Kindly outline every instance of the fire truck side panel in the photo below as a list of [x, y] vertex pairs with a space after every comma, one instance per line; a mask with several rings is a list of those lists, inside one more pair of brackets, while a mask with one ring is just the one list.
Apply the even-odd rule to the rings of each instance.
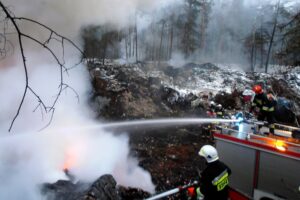
[[300, 199], [300, 194], [298, 190], [300, 183], [300, 161], [266, 152], [261, 151], [260, 158], [260, 162], [258, 184], [258, 189], [264, 191], [271, 193], [277, 194], [288, 199]]
[[220, 160], [224, 161], [232, 170], [232, 174], [230, 177], [230, 186], [235, 189], [242, 192], [248, 196], [252, 196], [253, 190], [254, 167], [255, 165], [255, 150], [246, 147], [220, 140], [216, 140], [216, 147], [220, 156]]

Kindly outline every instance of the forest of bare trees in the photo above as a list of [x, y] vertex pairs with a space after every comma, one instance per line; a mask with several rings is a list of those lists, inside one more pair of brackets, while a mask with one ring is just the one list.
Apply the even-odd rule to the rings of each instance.
[[116, 58], [121, 55], [120, 52], [120, 47], [117, 43], [122, 46], [124, 50], [123, 54], [126, 59], [134, 58], [135, 60], [164, 61], [171, 59], [172, 52], [180, 50], [186, 58], [192, 55], [196, 50], [203, 49], [205, 45], [206, 33], [212, 1], [210, 0], [186, 0], [184, 6], [178, 11], [179, 8], [167, 12], [163, 17], [157, 19], [152, 15], [152, 21], [149, 27], [139, 32], [137, 31], [138, 27], [135, 18], [135, 23], [130, 27], [120, 30], [110, 30], [104, 33], [103, 30], [107, 30], [106, 25], [102, 26], [91, 26], [85, 27], [82, 31], [82, 36], [85, 42], [85, 51], [88, 56], [95, 58], [95, 57], [103, 59], [103, 54], [99, 51], [111, 51], [111, 53], [106, 54], [106, 58]]
[[[184, 4], [165, 10], [163, 15], [155, 14], [151, 16], [151, 23], [147, 28], [139, 29], [139, 19], [144, 13], [137, 13], [130, 27], [119, 29], [107, 28], [107, 25], [97, 26], [90, 26], [83, 28], [82, 34], [85, 44], [84, 50], [87, 56], [91, 58], [104, 59], [104, 58], [113, 59], [121, 58], [132, 61], [156, 61], [158, 62], [171, 60], [175, 52], [180, 54], [186, 59], [197, 58], [207, 62], [207, 58], [216, 62], [222, 62], [222, 56], [227, 58], [226, 62], [237, 62], [234, 57], [243, 57], [248, 63], [250, 70], [254, 71], [256, 67], [263, 68], [267, 73], [269, 64], [276, 64], [294, 66], [299, 65], [300, 23], [299, 15], [300, 11], [296, 9], [292, 9], [283, 2], [278, 1], [276, 4], [270, 4], [245, 10], [242, 1], [232, 1], [231, 7], [224, 4], [219, 4], [220, 10], [213, 10], [218, 3], [218, 0], [184, 0]], [[226, 9], [231, 13], [231, 18], [223, 15]], [[211, 31], [209, 26], [217, 26], [217, 30]], [[239, 15], [245, 14], [250, 13], [248, 18]]]

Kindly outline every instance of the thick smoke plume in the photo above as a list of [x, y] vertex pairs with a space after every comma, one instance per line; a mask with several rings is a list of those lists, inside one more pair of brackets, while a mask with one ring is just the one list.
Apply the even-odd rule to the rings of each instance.
[[181, 1], [182, 0], [163, 0], [165, 1], [157, 0], [87, 0], [83, 1], [79, 0], [66, 0], [62, 1], [58, 0], [42, 0], [38, 1], [34, 0], [27, 0], [23, 2], [18, 0], [5, 0], [6, 5], [9, 5], [11, 10], [15, 13], [16, 16], [30, 17], [32, 19], [37, 20], [57, 30], [65, 36], [78, 36], [78, 32], [81, 26], [92, 24], [99, 25], [108, 23], [114, 25], [119, 28], [125, 27], [134, 23], [134, 17], [137, 11], [141, 11], [149, 13], [153, 12], [153, 11]]
[[[66, 179], [62, 169], [67, 168], [75, 175], [78, 180], [91, 182], [100, 176], [107, 173], [112, 174], [118, 183], [126, 186], [141, 187], [146, 190], [153, 192], [154, 188], [152, 183], [150, 174], [139, 167], [136, 159], [130, 156], [129, 151], [129, 142], [126, 136], [116, 136], [99, 128], [97, 131], [69, 131], [67, 127], [79, 126], [83, 127], [89, 125], [98, 123], [92, 120], [94, 116], [93, 112], [89, 111], [86, 105], [87, 95], [90, 89], [88, 75], [83, 66], [82, 65], [70, 72], [68, 84], [72, 85], [77, 92], [80, 98], [79, 102], [72, 91], [68, 90], [62, 94], [61, 99], [57, 105], [53, 120], [49, 127], [41, 132], [36, 132], [48, 122], [49, 116], [43, 115], [38, 111], [32, 112], [37, 105], [37, 101], [34, 97], [29, 95], [26, 99], [25, 103], [11, 133], [7, 133], [8, 126], [15, 112], [24, 86], [22, 70], [17, 67], [9, 68], [1, 71], [0, 77], [1, 87], [0, 85], [1, 111], [0, 130], [1, 134], [0, 143], [0, 175], [2, 178], [0, 185], [0, 199], [10, 199], [14, 200], [23, 199], [27, 200], [38, 199], [42, 199], [38, 189], [41, 184], [47, 182], [52, 183], [60, 179]], [[56, 69], [53, 65], [39, 65], [40, 68], [34, 69], [31, 74], [31, 83], [37, 89], [44, 100], [50, 101], [58, 83]]]
[[[59, 179], [66, 179], [63, 169], [67, 167], [81, 181], [92, 181], [106, 173], [112, 174], [116, 179], [118, 183], [127, 186], [140, 187], [153, 193], [154, 189], [149, 173], [140, 168], [136, 159], [130, 156], [128, 137], [124, 136], [116, 136], [103, 130], [84, 132], [69, 131], [65, 127], [94, 124], [94, 113], [88, 109], [86, 102], [91, 91], [89, 76], [85, 66], [79, 66], [69, 72], [69, 76], [65, 76], [64, 82], [71, 86], [77, 93], [69, 89], [64, 90], [55, 108], [54, 117], [49, 127], [41, 132], [36, 131], [45, 126], [51, 117], [35, 108], [39, 102], [31, 93], [26, 96], [24, 104], [18, 117], [13, 127], [13, 133], [7, 132], [10, 123], [17, 110], [25, 85], [25, 78], [20, 55], [13, 28], [8, 28], [11, 33], [10, 39], [15, 49], [1, 62], [0, 73], [0, 130], [1, 134], [0, 143], [0, 199], [9, 199], [13, 200], [22, 199], [28, 200], [43, 199], [38, 189], [41, 183], [54, 182]], [[43, 0], [39, 1], [31, 0], [24, 1], [12, 0], [2, 1], [16, 17], [26, 17], [40, 22], [50, 27], [63, 35], [72, 39], [79, 43], [78, 37], [81, 26], [91, 24], [104, 24], [108, 23], [121, 28], [132, 23], [131, 18], [136, 14], [136, 10], [142, 10], [146, 12], [151, 12], [177, 0], [160, 1], [156, 0], [89, 0], [85, 1], [75, 0]], [[57, 93], [57, 88], [60, 82], [59, 68], [55, 62], [44, 49], [39, 47], [28, 40], [24, 40], [26, 56], [29, 74], [29, 83], [45, 103], [51, 103]], [[47, 38], [49, 33], [27, 23], [18, 22], [23, 32], [33, 35], [38, 38]], [[73, 50], [70, 54], [71, 47], [66, 46], [65, 59], [69, 62], [74, 62], [80, 58], [80, 54]], [[59, 54], [61, 49], [54, 40], [53, 46]], [[78, 93], [79, 99], [75, 98]]]

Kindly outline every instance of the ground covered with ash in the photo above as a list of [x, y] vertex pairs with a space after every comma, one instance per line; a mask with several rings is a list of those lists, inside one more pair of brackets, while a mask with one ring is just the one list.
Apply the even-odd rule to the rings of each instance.
[[[212, 144], [213, 142], [210, 135], [200, 126], [186, 127], [181, 127], [165, 128], [158, 130], [153, 129], [148, 131], [132, 133], [131, 138], [132, 147], [133, 151], [139, 159], [140, 165], [151, 173], [153, 182], [156, 186], [156, 191], [161, 192], [169, 190], [192, 182], [198, 179], [199, 172], [205, 168], [205, 162], [198, 154], [201, 147], [205, 144]], [[168, 199], [185, 199], [185, 193], [172, 196]]]

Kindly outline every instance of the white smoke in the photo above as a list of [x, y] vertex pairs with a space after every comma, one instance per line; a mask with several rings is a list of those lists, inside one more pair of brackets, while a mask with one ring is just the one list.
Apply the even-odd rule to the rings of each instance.
[[98, 25], [108, 23], [121, 28], [135, 23], [134, 18], [137, 11], [147, 12], [150, 13], [158, 10], [171, 4], [175, 4], [183, 0], [163, 0], [165, 1], [157, 0], [84, 0], [86, 1], [78, 0], [38, 0], [40, 1], [32, 0], [21, 1], [19, 0], [4, 0], [3, 2], [13, 11], [16, 16], [30, 17], [30, 18], [46, 24], [50, 27], [54, 28], [64, 35], [67, 36], [78, 36], [78, 31], [82, 25], [94, 24]]
[[[69, 165], [70, 171], [79, 179], [85, 181], [92, 181], [106, 173], [112, 174], [118, 183], [127, 186], [138, 187], [151, 192], [155, 191], [150, 174], [138, 166], [138, 161], [129, 154], [130, 148], [127, 136], [116, 136], [101, 129], [94, 131], [69, 131], [65, 127], [96, 124], [93, 120], [94, 114], [87, 107], [87, 97], [91, 90], [89, 76], [85, 66], [79, 66], [73, 70], [69, 71], [69, 76], [64, 76], [64, 82], [72, 87], [79, 94], [79, 103], [73, 90], [67, 89], [62, 92], [61, 97], [57, 103], [53, 119], [49, 127], [41, 132], [36, 132], [50, 121], [51, 115], [40, 112], [39, 108], [33, 112], [38, 104], [37, 98], [29, 92], [26, 97], [20, 113], [14, 124], [12, 133], [7, 133], [10, 123], [17, 111], [25, 86], [25, 77], [17, 43], [15, 41], [15, 51], [1, 62], [0, 81], [0, 130], [1, 134], [0, 143], [0, 199], [9, 199], [13, 200], [22, 199], [34, 200], [43, 198], [39, 192], [39, 185], [45, 182], [54, 182], [59, 179], [66, 179], [65, 175], [62, 170], [65, 165]], [[43, 0], [39, 1], [33, 0], [22, 1], [18, 0], [4, 0], [3, 2], [15, 16], [31, 18], [47, 25], [64, 36], [77, 39], [81, 25], [110, 23], [118, 27], [123, 27], [133, 23], [132, 18], [136, 13], [137, 9], [150, 13], [169, 4], [177, 2], [181, 0], [162, 1], [158, 0], [73, 0]], [[52, 104], [60, 84], [59, 67], [46, 50], [38, 47], [28, 40], [24, 40], [29, 76], [29, 83], [32, 88], [48, 106]], [[23, 32], [32, 34], [38, 38], [46, 38], [50, 35], [36, 26], [32, 26], [28, 23], [20, 24]], [[71, 48], [66, 45], [66, 61], [74, 62], [79, 59], [80, 55], [74, 52], [68, 53]], [[56, 47], [54, 52], [61, 53], [61, 47]], [[54, 46], [60, 45], [54, 41]], [[10, 31], [15, 32], [11, 27]], [[63, 127], [64, 131], [60, 131]]]
[[[154, 187], [152, 183], [150, 174], [138, 166], [137, 160], [129, 155], [129, 142], [126, 136], [116, 136], [99, 128], [97, 131], [69, 131], [65, 127], [93, 125], [98, 123], [92, 120], [93, 114], [87, 109], [85, 96], [90, 87], [88, 83], [87, 74], [83, 66], [70, 72], [70, 79], [68, 83], [73, 86], [80, 96], [79, 104], [74, 93], [69, 90], [63, 93], [57, 105], [54, 117], [50, 126], [41, 132], [36, 132], [48, 122], [50, 116], [44, 115], [43, 119], [41, 113], [37, 111], [33, 114], [32, 110], [37, 106], [37, 100], [32, 95], [28, 95], [14, 126], [12, 133], [7, 133], [8, 127], [19, 103], [22, 92], [24, 86], [22, 70], [13, 67], [0, 72], [0, 92], [1, 106], [0, 131], [2, 135], [0, 139], [0, 176], [2, 180], [0, 183], [0, 199], [10, 199], [14, 200], [21, 199], [41, 199], [38, 188], [40, 184], [66, 178], [62, 170], [66, 164], [69, 169], [80, 181], [92, 181], [104, 174], [108, 173], [114, 176], [118, 184], [135, 187], [140, 187], [153, 193]], [[44, 66], [40, 65], [41, 68], [36, 69], [30, 74], [32, 86], [39, 91], [40, 96], [49, 101], [54, 93], [57, 85], [56, 69], [51, 66]], [[142, 179], [143, 184], [139, 184]]]
[[[102, 174], [110, 173], [115, 177], [118, 184], [135, 187], [141, 187], [149, 191], [153, 192], [154, 188], [151, 182], [151, 178], [149, 173], [139, 167], [135, 159], [129, 157], [128, 138], [124, 136], [120, 137], [116, 137], [100, 129], [96, 132], [68, 132], [66, 129], [64, 132], [54, 131], [51, 133], [41, 133], [23, 134], [14, 136], [2, 137], [0, 141], [0, 176], [2, 179], [0, 183], [0, 199], [41, 199], [37, 188], [43, 183], [48, 182], [52, 183], [59, 179], [68, 179], [63, 172], [63, 167], [68, 167], [73, 175], [78, 179], [82, 181], [93, 181]], [[83, 119], [78, 121], [83, 124]]]

